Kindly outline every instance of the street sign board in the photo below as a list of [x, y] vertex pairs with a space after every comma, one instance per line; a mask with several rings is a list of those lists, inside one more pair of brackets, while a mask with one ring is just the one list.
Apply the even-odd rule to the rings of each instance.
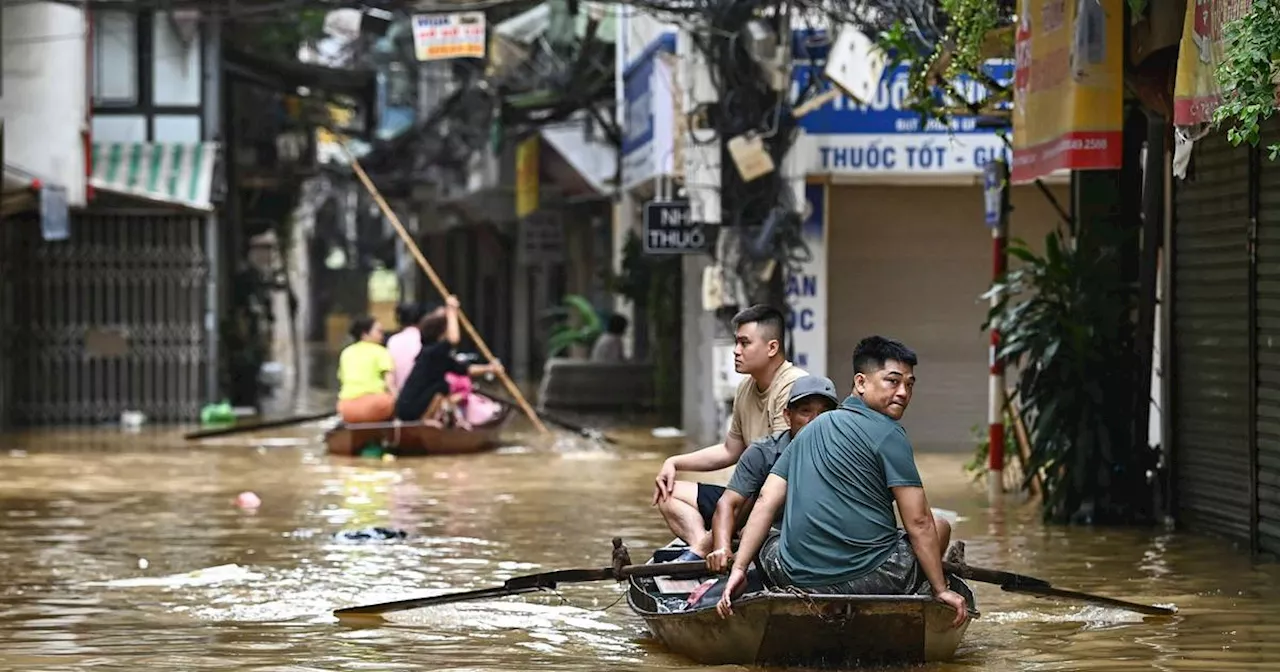
[[707, 245], [707, 237], [702, 224], [692, 221], [690, 207], [688, 201], [672, 201], [660, 202], [656, 201], [645, 204], [643, 216], [643, 249], [646, 254], [691, 254], [704, 252]]
[[1005, 187], [1006, 173], [1006, 167], [1003, 161], [997, 160], [990, 160], [983, 166], [984, 176], [984, 204], [985, 222], [988, 227], [994, 228], [999, 225], [1003, 212], [1003, 191]]
[[461, 58], [486, 58], [486, 17], [483, 11], [413, 15], [412, 32], [417, 61], [431, 61]]

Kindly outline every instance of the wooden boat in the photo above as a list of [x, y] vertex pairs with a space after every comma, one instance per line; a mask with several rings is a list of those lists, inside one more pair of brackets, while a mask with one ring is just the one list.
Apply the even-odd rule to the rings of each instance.
[[403, 422], [395, 421], [378, 423], [340, 424], [324, 434], [328, 454], [347, 456], [359, 455], [366, 446], [379, 444], [385, 452], [400, 456], [456, 455], [476, 453], [494, 449], [499, 445], [500, 429], [512, 412], [510, 406], [476, 394], [493, 405], [493, 410], [470, 429], [433, 427], [422, 422]]
[[[713, 605], [695, 609], [683, 606], [698, 581], [643, 577], [630, 579], [628, 603], [633, 611], [643, 618], [655, 638], [668, 649], [707, 666], [724, 664], [820, 667], [849, 667], [878, 664], [914, 664], [952, 659], [970, 623], [951, 629], [955, 611], [927, 595], [804, 595], [765, 591], [761, 585], [748, 587], [748, 592], [734, 601], [734, 615], [722, 620]], [[972, 618], [978, 615], [972, 590], [959, 577], [948, 577], [953, 590], [967, 598]], [[669, 561], [685, 549], [682, 545], [659, 549], [649, 563]]]

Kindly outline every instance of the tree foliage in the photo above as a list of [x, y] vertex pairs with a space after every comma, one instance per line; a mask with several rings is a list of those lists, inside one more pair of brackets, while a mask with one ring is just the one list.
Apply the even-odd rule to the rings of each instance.
[[[1215, 78], [1221, 90], [1220, 106], [1215, 110], [1212, 119], [1215, 126], [1225, 127], [1228, 141], [1237, 146], [1244, 142], [1256, 147], [1261, 140], [1261, 123], [1273, 115], [1277, 106], [1277, 81], [1280, 77], [1280, 3], [1276, 0], [1254, 0], [1248, 12], [1224, 25], [1222, 59], [1215, 71]], [[1272, 161], [1280, 154], [1280, 143], [1267, 146]]]

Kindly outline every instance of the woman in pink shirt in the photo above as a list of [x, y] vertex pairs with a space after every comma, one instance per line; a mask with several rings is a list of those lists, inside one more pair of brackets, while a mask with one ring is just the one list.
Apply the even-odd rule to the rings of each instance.
[[421, 336], [418, 325], [428, 312], [420, 304], [403, 303], [396, 308], [396, 317], [402, 329], [389, 338], [386, 345], [391, 355], [393, 366], [392, 372], [395, 381], [396, 389], [402, 389], [414, 365], [415, 360], [421, 349]]

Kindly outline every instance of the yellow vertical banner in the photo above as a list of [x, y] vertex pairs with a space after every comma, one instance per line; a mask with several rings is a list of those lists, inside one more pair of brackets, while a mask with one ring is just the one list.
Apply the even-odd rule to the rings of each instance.
[[516, 202], [515, 206], [517, 218], [523, 218], [539, 209], [539, 136], [535, 135], [524, 140], [517, 145], [516, 152], [516, 196]]
[[1221, 91], [1215, 77], [1215, 70], [1224, 58], [1223, 27], [1246, 13], [1251, 6], [1250, 0], [1188, 0], [1177, 65], [1174, 96], [1174, 124], [1178, 126], [1191, 126], [1210, 121], [1219, 103]]
[[1019, 0], [1014, 89], [1012, 182], [1029, 182], [1058, 170], [1119, 169], [1122, 159], [1123, 95], [1123, 0]]

